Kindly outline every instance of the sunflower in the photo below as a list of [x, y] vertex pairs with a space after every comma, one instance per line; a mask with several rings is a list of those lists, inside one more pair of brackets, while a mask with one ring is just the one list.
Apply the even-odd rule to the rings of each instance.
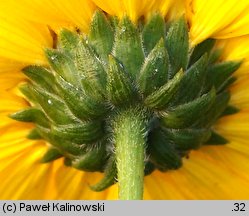
[[1, 180], [0, 199], [118, 199], [118, 192], [121, 199], [203, 199], [249, 199], [249, 148], [248, 144], [249, 120], [249, 76], [249, 32], [248, 1], [200, 0], [154, 1], [92, 0], [23, 0], [21, 4], [15, 0], [1, 2], [0, 9], [0, 118], [0, 174]]

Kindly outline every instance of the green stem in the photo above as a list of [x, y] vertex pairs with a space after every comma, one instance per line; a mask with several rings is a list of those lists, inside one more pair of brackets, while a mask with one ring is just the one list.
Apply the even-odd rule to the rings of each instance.
[[144, 167], [146, 135], [146, 122], [143, 114], [141, 110], [137, 109], [130, 109], [120, 113], [115, 121], [114, 128], [116, 147], [116, 156], [118, 175], [119, 197], [120, 200], [136, 200], [143, 199], [143, 189]]

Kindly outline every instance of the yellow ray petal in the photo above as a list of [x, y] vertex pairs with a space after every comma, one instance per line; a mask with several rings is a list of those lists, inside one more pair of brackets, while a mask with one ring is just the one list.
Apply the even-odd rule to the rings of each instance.
[[175, 188], [170, 186], [171, 182], [169, 178], [168, 179], [169, 173], [161, 173], [157, 171], [155, 171], [150, 175], [144, 178], [146, 179], [144, 181], [145, 185], [145, 189], [147, 192], [147, 196], [146, 194], [145, 199], [172, 199], [170, 198], [176, 199], [180, 199], [183, 197], [180, 191], [181, 190], [175, 190]]
[[[152, 1], [146, 0], [142, 1], [136, 0], [122, 0], [118, 1], [106, 0], [107, 1], [101, 0], [93, 0], [96, 5], [109, 14], [118, 16], [119, 17], [123, 17], [121, 16], [128, 15], [131, 19], [131, 20], [135, 22], [142, 16], [147, 16], [153, 12], [158, 11], [164, 16], [166, 16], [172, 7], [172, 11], [171, 16], [174, 17], [178, 16], [182, 13], [183, 9], [183, 0], [179, 0], [175, 1], [171, 0], [167, 1], [159, 0], [150, 0]], [[172, 13], [175, 12], [175, 14]]]
[[54, 184], [54, 190], [56, 194], [56, 199], [105, 199], [106, 195], [106, 191], [101, 193], [96, 192], [92, 191], [91, 190], [89, 186], [99, 180], [102, 175], [103, 174], [95, 173], [88, 173], [74, 169], [65, 166], [62, 159], [55, 161], [57, 168], [54, 172], [54, 176], [50, 177], [53, 178]]
[[[244, 190], [243, 188], [249, 183], [245, 177], [246, 175], [248, 179], [248, 171], [244, 176], [244, 172], [248, 169], [240, 165], [240, 160], [238, 160], [240, 157], [242, 162], [246, 161], [248, 164], [248, 159], [241, 154], [236, 155], [237, 157], [229, 161], [225, 158], [236, 156], [232, 152], [226, 151], [227, 147], [225, 146], [221, 146], [219, 147], [216, 146], [212, 147], [206, 147], [199, 150], [190, 155], [190, 160], [186, 163], [186, 167], [189, 172], [195, 172], [198, 177], [200, 182], [204, 182], [204, 188], [205, 186], [212, 192], [211, 197], [213, 199], [242, 199], [248, 198], [248, 188]], [[190, 162], [193, 166], [197, 165], [201, 168], [201, 172], [199, 172], [189, 165]], [[213, 153], [208, 154], [209, 150]], [[238, 185], [241, 187], [237, 189]], [[237, 172], [234, 171], [237, 170]]]
[[28, 104], [27, 103], [24, 99], [18, 96], [17, 95], [7, 91], [4, 91], [0, 90], [1, 98], [0, 109], [0, 113], [7, 112], [5, 113], [9, 113], [17, 111], [25, 107], [27, 107]]
[[236, 37], [244, 35], [247, 35], [249, 32], [248, 26], [249, 24], [249, 6], [246, 4], [249, 2], [246, 2], [243, 12], [239, 13], [239, 14], [236, 19], [222, 30], [216, 33], [215, 38], [220, 38], [218, 39], [225, 38], [229, 38]]
[[[43, 26], [39, 25], [32, 24], [19, 18], [13, 19], [13, 17], [7, 19], [1, 15], [0, 18], [0, 57], [11, 59], [21, 63], [22, 64], [45, 64], [46, 62], [44, 55], [44, 47], [52, 47], [52, 38], [47, 28]], [[3, 62], [3, 60], [0, 61]]]
[[[33, 146], [25, 149], [26, 150], [19, 149], [19, 154], [13, 156], [8, 160], [0, 160], [1, 166], [0, 177], [2, 182], [0, 188], [0, 199], [43, 199], [45, 194], [49, 179], [48, 176], [51, 165], [42, 165], [39, 163], [39, 159], [44, 152], [44, 145], [39, 143], [31, 145]], [[9, 149], [6, 147], [2, 154], [6, 155], [5, 150]], [[19, 143], [19, 146], [23, 145], [25, 143]], [[17, 150], [19, 148], [16, 146]], [[5, 174], [8, 173], [8, 175]], [[53, 193], [53, 191], [50, 192]]]
[[116, 184], [114, 185], [109, 188], [108, 187], [108, 191], [106, 191], [106, 199], [109, 200], [117, 200], [118, 198], [118, 185]]
[[9, 90], [13, 88], [23, 81], [25, 78], [24, 74], [23, 74], [19, 71], [17, 72], [11, 71], [7, 73], [5, 73], [7, 72], [3, 73], [0, 72], [0, 93], [3, 90]]
[[[4, 123], [4, 125], [1, 125], [0, 131], [1, 131], [0, 139], [1, 137], [1, 143], [2, 143], [0, 147], [1, 149], [4, 148], [10, 144], [12, 145], [14, 143], [18, 144], [20, 142], [27, 141], [26, 136], [34, 126], [31, 124], [23, 123], [14, 121], [14, 120], [9, 119], [9, 121], [5, 119], [3, 119]], [[33, 144], [28, 142], [27, 142], [26, 144]], [[16, 135], [15, 136], [15, 137], [12, 136]], [[4, 157], [3, 154], [2, 157]], [[14, 156], [14, 153], [13, 154]]]
[[21, 83], [25, 81], [27, 79], [23, 73], [20, 71], [26, 66], [25, 63], [15, 61], [1, 57], [0, 58], [0, 92], [1, 90], [3, 94], [2, 95], [8, 94], [8, 92], [9, 92]]
[[82, 31], [87, 32], [89, 28], [89, 24], [91, 20], [93, 14], [96, 8], [96, 7], [91, 1], [87, 0], [66, 0], [62, 1], [60, 0], [56, 0], [51, 2], [53, 3], [53, 4], [56, 9], [62, 13], [59, 15], [64, 17], [71, 23], [75, 26], [82, 30]]
[[90, 21], [93, 13], [95, 11], [96, 7], [91, 1], [87, 0], [37, 0], [33, 1], [27, 0], [23, 0], [20, 5], [17, 0], [11, 0], [5, 2], [2, 7], [4, 7], [8, 10], [12, 11], [13, 16], [16, 16], [24, 18], [30, 21], [39, 23], [54, 27], [58, 29], [62, 27], [69, 27], [71, 26], [79, 28], [83, 31], [87, 31], [89, 26]]
[[[249, 190], [247, 186], [247, 179], [243, 178], [236, 172], [233, 171], [240, 166], [236, 160], [229, 164], [224, 161], [220, 162], [221, 158], [214, 154], [216, 158], [211, 156], [205, 152], [210, 148], [208, 147], [202, 150], [190, 153], [190, 159], [184, 161], [184, 165], [180, 170], [167, 172], [168, 173], [161, 173], [157, 171], [145, 178], [145, 187], [148, 194], [145, 198], [152, 199], [248, 199]], [[214, 146], [214, 152], [220, 152], [222, 156], [223, 147], [217, 149]], [[248, 158], [244, 158], [248, 162]], [[232, 165], [232, 169], [228, 168]], [[225, 151], [226, 156], [230, 156], [226, 153]]]
[[218, 40], [217, 43], [217, 47], [221, 49], [222, 49], [222, 60], [243, 60], [243, 64], [242, 65], [236, 73], [238, 75], [245, 74], [249, 74], [249, 45], [248, 47], [249, 40], [249, 36], [247, 35], [245, 36], [243, 36], [229, 39], [223, 40]]
[[122, 17], [123, 15], [127, 15], [134, 21], [136, 21], [141, 15], [145, 14], [148, 9], [148, 7], [151, 7], [153, 1], [139, 1], [135, 0], [135, 1], [130, 0], [126, 1], [120, 0], [122, 1], [113, 1], [109, 0], [105, 1], [101, 0], [93, 0], [96, 5], [109, 14], [119, 16], [117, 17]]
[[242, 76], [244, 77], [240, 79], [230, 88], [231, 90], [231, 104], [234, 105], [240, 109], [249, 109], [249, 75], [245, 76]]
[[243, 110], [236, 114], [228, 116], [221, 118], [215, 126], [216, 130], [218, 130], [218, 132], [226, 136], [233, 137], [243, 138], [247, 140], [248, 140], [249, 128], [249, 109], [245, 110]]
[[[188, 17], [191, 24], [190, 34], [191, 38], [193, 44], [197, 44], [209, 37], [229, 37], [232, 35], [226, 35], [221, 32], [225, 29], [228, 31], [234, 28], [232, 27], [236, 24], [236, 20], [244, 17], [239, 17], [244, 11], [248, 11], [249, 7], [249, 1], [245, 0], [240, 1], [232, 0], [227, 1], [223, 0], [210, 1], [212, 0], [205, 1], [199, 0], [187, 0], [186, 6], [188, 13]], [[238, 36], [242, 35], [240, 29], [238, 32], [234, 32], [232, 36]], [[248, 20], [247, 18], [244, 20]]]
[[[184, 14], [186, 14], [185, 5], [185, 0], [174, 0], [176, 1], [171, 1], [172, 3], [169, 10], [168, 18], [169, 20], [173, 20], [178, 18], [182, 16]], [[164, 1], [165, 4], [168, 1]], [[167, 15], [166, 13], [165, 15]]]
[[39, 161], [42, 156], [47, 148], [44, 142], [27, 140], [25, 137], [31, 128], [30, 126], [26, 127], [28, 124], [19, 123], [19, 122], [12, 121], [8, 123], [6, 121], [4, 127], [0, 125], [0, 152], [1, 150], [0, 159], [0, 177], [1, 181], [0, 192], [0, 199], [45, 199], [49, 189], [50, 197], [56, 197], [50, 187], [51, 183], [51, 179], [49, 176], [51, 172], [52, 164], [43, 165]]
[[226, 139], [230, 141], [229, 145], [226, 146], [229, 148], [235, 150], [235, 151], [240, 153], [246, 155], [247, 158], [249, 155], [249, 151], [248, 138], [242, 137], [236, 137], [232, 135], [230, 135], [225, 132], [224, 131], [222, 135], [227, 138]]
[[1, 57], [0, 60], [0, 76], [3, 73], [7, 72], [8, 73], [12, 73], [18, 71], [20, 71], [25, 65], [25, 64], [21, 62], [17, 62], [6, 58]]
[[[222, 167], [227, 172], [234, 176], [232, 180], [237, 181], [235, 180], [240, 179], [243, 181], [248, 182], [249, 180], [249, 165], [248, 160], [249, 160], [248, 156], [249, 156], [248, 152], [237, 151], [236, 147], [230, 147], [232, 146], [236, 146], [236, 142], [232, 141], [230, 143], [224, 146], [216, 147], [215, 146], [207, 147], [202, 148], [202, 153], [206, 155], [205, 157], [208, 158], [213, 161], [217, 161], [217, 165]], [[246, 197], [249, 198], [249, 192]]]

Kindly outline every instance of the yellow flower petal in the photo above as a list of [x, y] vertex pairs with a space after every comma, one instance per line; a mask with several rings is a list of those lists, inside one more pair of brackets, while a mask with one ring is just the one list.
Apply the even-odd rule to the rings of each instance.
[[160, 12], [163, 16], [167, 15], [170, 9], [172, 9], [170, 17], [175, 17], [179, 16], [183, 13], [184, 3], [183, 5], [183, 0], [179, 0], [175, 1], [171, 0], [166, 1], [162, 0], [146, 0], [142, 1], [136, 0], [122, 0], [118, 1], [106, 0], [93, 0], [96, 5], [109, 14], [118, 16], [119, 17], [123, 17], [121, 16], [128, 15], [131, 19], [131, 20], [135, 22], [142, 16], [147, 16], [153, 12], [158, 11], [156, 12]]
[[[236, 142], [232, 141], [230, 143], [224, 146], [217, 147], [213, 146], [209, 148], [210, 147], [206, 147], [202, 149], [203, 154], [205, 154], [207, 158], [210, 158], [210, 160], [217, 161], [217, 166], [219, 166], [228, 173], [229, 173], [234, 176], [234, 177], [230, 180], [235, 182], [238, 181], [248, 183], [249, 179], [249, 175], [248, 171], [249, 167], [248, 158], [248, 152], [244, 152], [238, 151], [235, 147], [231, 148], [231, 146], [236, 146]], [[243, 193], [248, 199], [249, 197], [249, 193], [247, 192], [248, 193]], [[234, 195], [230, 194], [231, 198]], [[237, 185], [233, 185], [234, 188]]]
[[46, 62], [44, 55], [44, 47], [52, 47], [52, 38], [47, 28], [43, 26], [30, 23], [19, 18], [14, 19], [13, 17], [8, 19], [0, 15], [0, 57], [8, 58], [9, 59], [14, 60], [23, 64], [45, 64]]
[[231, 141], [227, 147], [236, 151], [237, 152], [241, 153], [241, 154], [246, 155], [247, 158], [249, 155], [248, 156], [249, 151], [248, 140], [247, 136], [246, 138], [244, 137], [240, 137], [238, 136], [236, 137], [232, 135], [230, 135], [225, 132], [223, 132], [223, 136], [227, 138], [228, 140], [232, 140]]
[[[188, 17], [191, 24], [190, 34], [191, 38], [193, 44], [197, 44], [206, 39], [210, 37], [219, 38], [219, 37], [228, 38], [232, 36], [241, 36], [247, 32], [238, 27], [242, 24], [237, 23], [241, 18], [243, 27], [248, 23], [248, 18], [249, 2], [246, 0], [239, 1], [235, 0], [228, 0], [230, 1], [222, 0], [218, 0], [214, 1], [210, 0], [205, 1], [201, 0], [187, 0], [186, 3]], [[225, 34], [229, 32], [230, 34]], [[229, 31], [233, 31], [232, 33]]]
[[96, 5], [109, 14], [119, 16], [117, 17], [121, 17], [124, 15], [128, 15], [133, 21], [137, 21], [138, 18], [142, 15], [147, 13], [147, 12], [151, 7], [154, 1], [148, 1], [128, 0], [126, 1], [122, 0], [118, 1], [106, 0], [107, 1], [99, 0], [93, 0]]
[[[171, 20], [178, 18], [184, 15], [185, 13], [186, 15], [185, 6], [185, 0], [174, 0], [176, 1], [171, 1], [172, 3], [170, 7], [169, 13], [168, 15], [166, 14], [168, 19]], [[168, 1], [164, 1], [164, 3], [166, 2]]]
[[227, 116], [219, 120], [215, 127], [220, 133], [226, 136], [230, 135], [229, 136], [229, 138], [234, 137], [238, 137], [242, 138], [247, 139], [249, 131], [249, 110], [247, 109], [248, 110], [243, 110], [238, 113], [233, 115]]
[[[9, 158], [4, 158], [0, 160], [1, 169], [0, 176], [1, 180], [0, 195], [0, 199], [9, 199], [11, 196], [11, 199], [40, 199], [44, 198], [44, 193], [46, 192], [49, 179], [48, 177], [49, 173], [49, 167], [51, 167], [51, 164], [46, 165], [42, 165], [39, 163], [39, 159], [44, 152], [46, 146], [41, 144], [32, 145], [32, 149], [27, 146], [27, 144], [25, 149], [22, 149], [25, 144], [31, 141], [25, 142], [21, 142], [11, 145], [15, 145], [15, 149], [19, 149], [19, 152], [15, 151], [8, 151], [9, 147], [5, 147], [1, 154], [7, 155], [12, 152]], [[12, 153], [16, 152], [16, 154]], [[5, 174], [8, 173], [8, 175]], [[43, 179], [43, 181], [40, 180]], [[50, 192], [53, 193], [53, 191]]]
[[[23, 152], [27, 149], [31, 149], [35, 146], [34, 141], [28, 140], [25, 137], [28, 133], [30, 131], [31, 127], [27, 127], [21, 124], [16, 124], [12, 122], [13, 123], [8, 124], [1, 128], [1, 134], [0, 138], [2, 143], [0, 147], [2, 153], [1, 158], [1, 167], [2, 169], [9, 164], [8, 160], [6, 160], [6, 163], [4, 163], [4, 160], [14, 158]], [[10, 132], [11, 133], [13, 134], [11, 136]], [[15, 135], [15, 137], [12, 136]]]
[[236, 75], [249, 74], [249, 45], [248, 47], [249, 41], [249, 36], [247, 35], [245, 36], [237, 37], [229, 39], [223, 40], [218, 40], [217, 43], [217, 47], [221, 49], [222, 49], [222, 60], [243, 60], [243, 64], [242, 65], [236, 73]]
[[7, 91], [4, 91], [0, 90], [1, 98], [0, 109], [0, 113], [6, 112], [9, 113], [17, 111], [25, 107], [27, 107], [28, 103], [22, 98], [18, 96], [17, 95]]
[[87, 31], [89, 27], [89, 23], [91, 19], [92, 15], [96, 8], [96, 6], [89, 0], [36, 0], [32, 1], [28, 0], [23, 0], [20, 5], [17, 0], [11, 0], [3, 3], [2, 7], [10, 11], [8, 13], [14, 16], [21, 17], [33, 22], [47, 25], [54, 28], [56, 31], [62, 27], [77, 27], [83, 31]]
[[57, 168], [54, 172], [54, 175], [49, 178], [53, 178], [54, 182], [54, 189], [52, 189], [56, 192], [56, 196], [55, 199], [97, 199], [101, 200], [106, 198], [106, 190], [102, 193], [95, 192], [91, 190], [89, 186], [99, 180], [102, 175], [103, 174], [95, 173], [89, 173], [76, 170], [69, 167], [65, 167], [64, 163], [63, 165], [63, 161], [62, 159], [54, 162], [55, 165], [56, 163]]
[[24, 73], [23, 75], [20, 71], [18, 72], [12, 72], [12, 71], [8, 73], [0, 73], [0, 84], [1, 88], [0, 92], [2, 90], [9, 90], [13, 88], [19, 84], [19, 83], [25, 79]]
[[[238, 154], [237, 155], [237, 161], [233, 160], [229, 164], [224, 160], [231, 155], [235, 155], [236, 153], [231, 150], [225, 151], [223, 146], [221, 147], [207, 147], [190, 154], [190, 159], [186, 159], [182, 168], [176, 171], [172, 171], [165, 173], [155, 172], [151, 175], [145, 178], [145, 187], [148, 195], [144, 198], [153, 199], [248, 199], [249, 190], [247, 186], [247, 179], [238, 172], [234, 172], [236, 168], [240, 168], [239, 159], [241, 157], [248, 163], [248, 159], [242, 155]], [[239, 172], [249, 170], [244, 168]], [[208, 150], [212, 151], [209, 155]], [[229, 168], [231, 165], [232, 169]], [[223, 149], [225, 153], [223, 154]]]
[[231, 93], [232, 91], [231, 98], [231, 104], [234, 105], [240, 109], [248, 109], [249, 107], [249, 76], [244, 76], [244, 78], [242, 78], [231, 87]]
[[249, 32], [248, 26], [249, 24], [249, 9], [248, 2], [246, 1], [244, 1], [245, 5], [246, 5], [243, 11], [234, 19], [232, 23], [231, 23], [222, 30], [218, 32], [215, 36], [215, 37], [220, 39], [223, 38], [223, 39], [226, 38], [239, 37], [237, 36], [247, 35]]
[[[51, 1], [52, 0], [48, 1], [51, 2], [58, 11], [59, 13], [59, 17], [65, 17], [68, 22], [73, 24], [75, 26], [82, 30], [82, 31], [87, 32], [89, 28], [89, 24], [91, 20], [93, 14], [96, 9], [96, 7], [91, 1], [87, 0], [62, 0], [64, 1], [59, 0], [55, 0]], [[49, 24], [49, 20], [47, 20], [48, 25]]]
[[0, 75], [1, 75], [6, 72], [8, 73], [12, 73], [18, 71], [19, 74], [20, 72], [20, 71], [25, 65], [24, 63], [18, 62], [5, 58], [1, 57], [0, 60]]

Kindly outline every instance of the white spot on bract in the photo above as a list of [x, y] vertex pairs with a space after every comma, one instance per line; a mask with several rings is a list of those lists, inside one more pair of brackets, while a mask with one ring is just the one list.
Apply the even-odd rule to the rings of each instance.
[[95, 56], [98, 61], [101, 62], [101, 61], [98, 56]]
[[123, 69], [124, 68], [123, 64], [119, 63], [119, 66]]
[[53, 60], [54, 60], [58, 57], [55, 55], [54, 55], [50, 58]]
[[52, 102], [49, 98], [48, 103], [48, 104], [52, 105]]
[[126, 27], [122, 27], [121, 30], [122, 33], [126, 31]]

